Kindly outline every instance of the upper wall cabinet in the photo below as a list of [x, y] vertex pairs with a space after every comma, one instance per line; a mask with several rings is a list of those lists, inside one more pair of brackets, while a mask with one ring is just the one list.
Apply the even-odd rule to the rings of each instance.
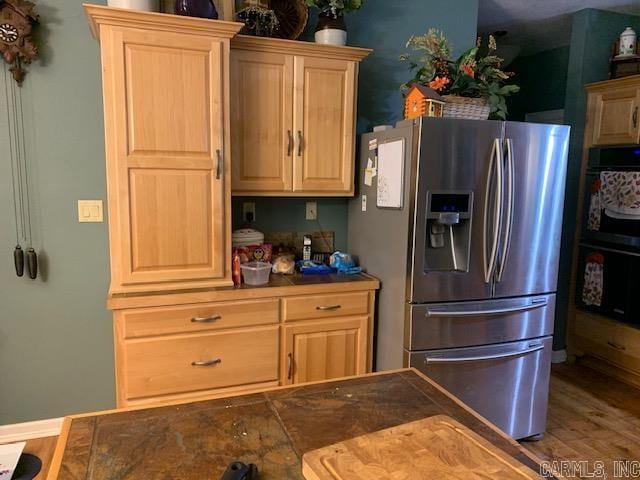
[[321, 196], [353, 196], [356, 88], [359, 62], [369, 54], [371, 50], [348, 47], [339, 47], [292, 41], [238, 36], [231, 41], [231, 115], [233, 172], [232, 181], [233, 193], [242, 195]]
[[605, 145], [628, 144], [636, 144], [640, 143], [640, 91], [640, 75], [593, 84], [587, 87], [589, 93], [588, 112], [587, 118], [592, 130], [592, 145], [596, 146]]
[[229, 259], [230, 245], [230, 180], [228, 80], [230, 39], [241, 28], [240, 24], [124, 10], [86, 5], [93, 33], [100, 40], [102, 61], [111, 265], [111, 293], [225, 285], [232, 285]]

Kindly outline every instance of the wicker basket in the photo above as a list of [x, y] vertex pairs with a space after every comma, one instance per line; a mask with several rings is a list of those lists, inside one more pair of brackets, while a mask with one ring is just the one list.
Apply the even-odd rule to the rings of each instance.
[[445, 95], [443, 98], [445, 102], [443, 113], [443, 117], [450, 118], [459, 118], [481, 120], [488, 120], [490, 109], [487, 98], [479, 98], [463, 97], [455, 95]]

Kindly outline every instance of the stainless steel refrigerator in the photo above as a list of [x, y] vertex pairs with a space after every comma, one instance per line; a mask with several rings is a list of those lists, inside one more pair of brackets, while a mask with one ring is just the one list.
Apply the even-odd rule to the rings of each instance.
[[[425, 118], [399, 122], [393, 129], [362, 135], [356, 195], [349, 205], [349, 249], [367, 271], [381, 279], [375, 335], [377, 371], [411, 365], [425, 373], [516, 439], [542, 434], [545, 429], [569, 130], [567, 126], [490, 121]], [[386, 201], [391, 189], [398, 198], [390, 204]]]

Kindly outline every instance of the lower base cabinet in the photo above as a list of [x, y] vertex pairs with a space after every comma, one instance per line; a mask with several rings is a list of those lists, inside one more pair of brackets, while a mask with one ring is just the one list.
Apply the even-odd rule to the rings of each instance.
[[114, 308], [114, 326], [117, 396], [118, 407], [159, 404], [171, 401], [190, 400], [230, 393], [255, 391], [280, 385], [317, 381], [371, 372], [372, 329], [375, 294], [379, 282], [371, 277], [364, 281], [328, 285], [287, 287], [287, 295], [269, 296], [272, 289], [238, 290], [212, 294], [212, 300], [193, 302], [193, 297], [172, 296], [169, 306], [161, 297], [148, 297], [133, 301], [132, 306]]
[[281, 374], [282, 384], [289, 384], [323, 380], [366, 373], [367, 347], [367, 317], [354, 317], [329, 320], [308, 321], [282, 326], [282, 351], [281, 364], [284, 369]]

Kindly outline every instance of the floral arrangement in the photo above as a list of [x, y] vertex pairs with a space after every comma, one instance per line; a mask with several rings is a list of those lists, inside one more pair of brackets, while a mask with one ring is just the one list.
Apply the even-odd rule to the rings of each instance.
[[363, 0], [305, 0], [305, 4], [309, 7], [314, 7], [319, 9], [321, 14], [322, 14], [336, 18], [360, 9], [363, 3]]
[[480, 37], [474, 47], [466, 51], [455, 61], [451, 60], [451, 44], [441, 31], [431, 28], [423, 35], [411, 37], [405, 46], [415, 52], [402, 55], [399, 60], [409, 62], [410, 69], [415, 75], [400, 87], [405, 92], [414, 82], [428, 86], [442, 95], [456, 95], [464, 97], [485, 98], [490, 105], [490, 118], [505, 120], [507, 115], [506, 97], [519, 91], [519, 86], [505, 83], [514, 75], [510, 72], [506, 72], [501, 69], [503, 59], [496, 55], [497, 45], [494, 37], [490, 34], [486, 50], [482, 53], [482, 43]]

